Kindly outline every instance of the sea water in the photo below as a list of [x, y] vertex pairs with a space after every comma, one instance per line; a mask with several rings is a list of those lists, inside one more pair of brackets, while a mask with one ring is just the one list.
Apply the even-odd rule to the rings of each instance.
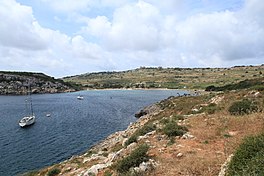
[[[0, 176], [6, 176], [15, 175], [40, 168], [60, 162], [71, 157], [85, 152], [90, 147], [114, 132], [126, 129], [129, 124], [137, 120], [134, 116], [135, 113], [146, 106], [171, 96], [177, 96], [178, 93], [182, 94], [187, 92], [176, 90], [91, 90], [71, 93], [33, 95], [32, 96], [33, 108], [36, 119], [35, 124], [26, 128], [22, 128], [18, 125], [18, 121], [27, 114], [26, 100], [28, 96], [0, 96]], [[82, 101], [77, 99], [77, 95], [81, 95], [85, 98]], [[46, 116], [50, 113], [50, 117]]]

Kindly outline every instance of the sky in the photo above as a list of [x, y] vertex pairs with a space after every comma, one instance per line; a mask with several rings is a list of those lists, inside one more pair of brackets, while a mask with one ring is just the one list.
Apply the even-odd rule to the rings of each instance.
[[86, 73], [104, 71], [120, 71], [138, 68], [142, 66], [151, 67], [229, 67], [241, 65], [260, 65], [264, 63], [264, 0], [258, 0], [137, 0], [5, 0], [0, 0], [0, 70], [11, 71], [24, 71], [41, 72], [57, 78]]

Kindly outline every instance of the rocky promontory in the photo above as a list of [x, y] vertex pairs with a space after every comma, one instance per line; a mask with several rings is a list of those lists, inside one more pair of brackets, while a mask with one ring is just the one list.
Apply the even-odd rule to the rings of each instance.
[[0, 74], [0, 95], [25, 95], [29, 91], [29, 87], [30, 87], [32, 94], [54, 93], [58, 93], [69, 92], [77, 91], [79, 88], [75, 85], [67, 83], [66, 83], [62, 80], [53, 78], [42, 73], [22, 72], [5, 72], [1, 71]]

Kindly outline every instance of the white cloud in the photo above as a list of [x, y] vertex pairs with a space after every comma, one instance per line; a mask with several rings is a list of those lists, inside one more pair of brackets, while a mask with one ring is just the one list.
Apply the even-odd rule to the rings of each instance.
[[[65, 75], [66, 70], [86, 72], [86, 68], [82, 66], [85, 63], [89, 63], [89, 59], [98, 64], [100, 63], [94, 60], [98, 59], [99, 60], [103, 58], [105, 53], [97, 44], [86, 42], [82, 36], [75, 36], [71, 37], [64, 34], [59, 31], [55, 31], [41, 26], [36, 20], [33, 15], [32, 9], [30, 7], [19, 4], [14, 1], [6, 0], [0, 2], [0, 16], [2, 20], [0, 24], [0, 70], [17, 70], [40, 71], [56, 75]], [[80, 68], [75, 68], [76, 64], [80, 62]]]
[[185, 21], [181, 22], [177, 24], [178, 44], [181, 48], [187, 55], [192, 54], [197, 58], [202, 60], [217, 57], [223, 61], [246, 59], [260, 57], [264, 57], [264, 54], [262, 50], [264, 42], [264, 35], [263, 26], [258, 25], [255, 20], [244, 18], [243, 17], [240, 12], [235, 12], [226, 11], [222, 12], [207, 14], [200, 14], [189, 18]]
[[[13, 0], [1, 0], [0, 5], [0, 69], [32, 70], [41, 71], [57, 76], [69, 75], [101, 70], [123, 70], [143, 66], [193, 67], [224, 66], [246, 64], [263, 64], [264, 52], [264, 21], [262, 17], [264, 5], [261, 0], [246, 0], [244, 5], [241, 9], [212, 12], [204, 7], [200, 7], [201, 3], [197, 5], [197, 1], [165, 0], [161, 2], [152, 0], [126, 0], [122, 1], [104, 0], [97, 1], [85, 0], [76, 1], [72, 0], [61, 1], [41, 0], [45, 4], [43, 8], [51, 7], [55, 12], [51, 16], [53, 23], [56, 19], [59, 25], [74, 26], [78, 31], [73, 32], [72, 36], [67, 35], [62, 26], [58, 31], [42, 26], [41, 21], [37, 20], [33, 13], [34, 8], [20, 4]], [[190, 4], [194, 7], [186, 7]], [[195, 9], [199, 5], [199, 10]]]
[[[257, 0], [250, 1], [245, 3], [245, 6], [240, 11], [223, 11], [211, 13], [204, 13], [194, 14], [186, 18], [179, 19], [177, 15], [165, 12], [164, 9], [171, 9], [183, 6], [182, 1], [168, 1], [169, 6], [163, 6], [159, 3], [151, 0], [146, 0], [148, 3], [141, 1], [120, 7], [115, 10], [111, 21], [106, 17], [99, 17], [92, 19], [87, 23], [86, 30], [90, 34], [95, 36], [105, 43], [105, 47], [112, 52], [118, 52], [122, 51], [126, 52], [129, 56], [133, 55], [142, 58], [142, 60], [148, 60], [148, 63], [153, 63], [139, 51], [149, 52], [148, 56], [157, 64], [166, 65], [168, 62], [175, 65], [179, 62], [188, 66], [220, 66], [228, 62], [250, 59], [255, 62], [255, 58], [264, 58], [263, 50], [264, 38], [262, 19], [260, 14], [264, 10], [261, 5], [257, 5]], [[137, 57], [131, 57], [132, 60]], [[141, 55], [135, 54], [140, 52]]]
[[32, 14], [32, 10], [30, 7], [21, 5], [12, 0], [4, 0], [0, 2], [0, 17], [1, 21], [0, 26], [0, 45], [7, 47], [22, 48], [26, 50], [41, 50], [46, 48], [47, 44], [43, 38], [37, 33], [36, 29], [38, 25], [37, 21], [34, 18]]
[[101, 59], [103, 56], [104, 51], [96, 44], [92, 43], [87, 43], [84, 39], [83, 37], [78, 35], [78, 36], [73, 37], [71, 42], [72, 46], [72, 51], [75, 57], [79, 58], [88, 59]]
[[93, 35], [99, 37], [103, 37], [107, 35], [107, 34], [111, 29], [111, 23], [109, 22], [107, 17], [103, 16], [98, 16], [95, 18], [91, 19], [87, 19], [87, 26], [82, 28], [83, 33], [84, 32], [87, 32], [88, 34]]
[[114, 13], [112, 22], [110, 22], [108, 18], [104, 16], [99, 16], [93, 19], [89, 20], [86, 27], [82, 31], [95, 36], [99, 38], [110, 50], [147, 50], [153, 50], [159, 48], [159, 28], [161, 17], [158, 9], [150, 4], [144, 2], [144, 1], [140, 1], [133, 4], [126, 5], [116, 9]]

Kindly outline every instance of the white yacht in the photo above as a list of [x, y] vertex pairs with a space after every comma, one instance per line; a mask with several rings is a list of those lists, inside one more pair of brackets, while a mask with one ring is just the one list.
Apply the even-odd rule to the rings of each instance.
[[20, 127], [25, 127], [31, 125], [35, 123], [35, 116], [33, 115], [28, 115], [30, 116], [26, 116], [22, 118], [19, 122]]
[[22, 118], [19, 122], [19, 126], [21, 127], [25, 127], [31, 125], [35, 123], [35, 116], [33, 111], [32, 102], [30, 91], [29, 92], [29, 102], [27, 101], [25, 102], [29, 103], [29, 109], [31, 113], [28, 115]]

